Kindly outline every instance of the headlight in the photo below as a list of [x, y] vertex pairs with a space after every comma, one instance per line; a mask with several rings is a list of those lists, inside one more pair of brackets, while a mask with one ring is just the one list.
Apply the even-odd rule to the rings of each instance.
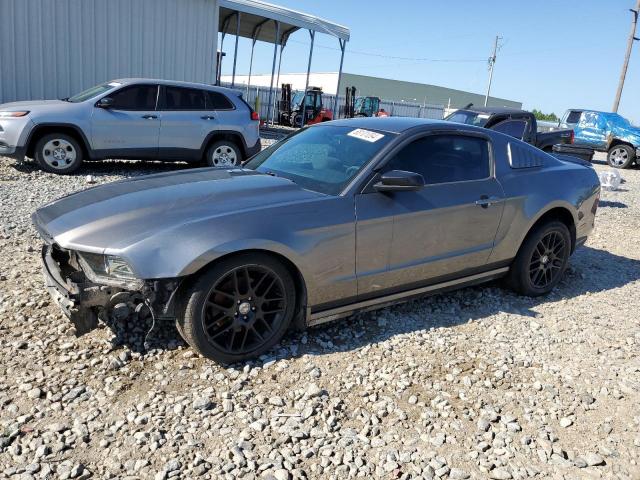
[[141, 282], [136, 277], [132, 269], [125, 260], [117, 256], [96, 254], [92, 253], [83, 252], [78, 254], [79, 260], [83, 270], [89, 279], [96, 283], [133, 286]]
[[29, 114], [31, 112], [27, 111], [0, 111], [0, 118], [16, 118], [23, 117]]
[[115, 256], [109, 255], [105, 255], [105, 268], [106, 274], [118, 278], [131, 279], [136, 278], [131, 268], [122, 258]]

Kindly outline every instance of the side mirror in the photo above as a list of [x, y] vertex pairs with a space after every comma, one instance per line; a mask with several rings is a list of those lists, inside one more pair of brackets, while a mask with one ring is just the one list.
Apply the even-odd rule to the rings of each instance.
[[99, 108], [108, 109], [113, 107], [114, 102], [112, 98], [108, 97], [104, 97], [97, 102], [96, 106]]
[[417, 173], [399, 170], [392, 170], [381, 175], [380, 180], [373, 187], [379, 192], [410, 191], [416, 191], [421, 189], [425, 186], [425, 182], [423, 176]]

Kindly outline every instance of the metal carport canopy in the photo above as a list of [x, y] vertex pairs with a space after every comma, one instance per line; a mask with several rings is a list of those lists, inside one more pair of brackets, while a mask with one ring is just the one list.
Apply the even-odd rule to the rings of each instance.
[[[302, 29], [308, 30], [311, 38], [311, 43], [307, 73], [307, 90], [316, 31], [337, 38], [340, 46], [341, 54], [338, 82], [339, 87], [346, 45], [350, 37], [350, 32], [348, 28], [330, 21], [311, 15], [257, 0], [219, 0], [219, 23], [218, 30], [222, 35], [220, 50], [222, 51], [224, 40], [227, 33], [233, 33], [236, 37], [235, 42], [232, 79], [232, 88], [235, 84], [238, 44], [238, 37], [252, 38], [251, 56], [247, 89], [250, 82], [255, 44], [258, 40], [274, 44], [274, 49], [271, 82], [269, 94], [269, 113], [267, 117], [267, 123], [272, 112], [275, 102], [272, 102], [273, 84], [278, 46], [280, 46], [280, 60], [278, 64], [278, 78], [279, 80], [282, 52], [291, 34]], [[334, 105], [334, 112], [337, 106], [338, 91], [337, 90]], [[302, 125], [306, 119], [302, 114]], [[306, 109], [306, 94], [304, 99]]]
[[281, 40], [287, 36], [300, 29], [305, 29], [330, 35], [339, 39], [348, 41], [351, 33], [347, 27], [301, 12], [256, 0], [220, 0], [219, 31], [223, 32], [224, 21], [237, 12], [242, 12], [241, 17], [239, 35], [243, 37], [254, 39], [255, 28], [263, 24], [261, 30], [255, 39], [275, 44], [276, 27], [269, 19], [280, 23]]

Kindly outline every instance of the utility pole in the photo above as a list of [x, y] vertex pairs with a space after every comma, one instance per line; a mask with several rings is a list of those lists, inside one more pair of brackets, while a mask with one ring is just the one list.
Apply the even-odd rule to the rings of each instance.
[[[484, 105], [486, 108], [488, 101], [491, 87], [494, 68], [497, 56], [498, 44], [499, 40], [503, 37], [496, 36], [492, 56], [488, 59], [489, 69], [489, 78], [485, 100]], [[640, 4], [640, 0], [639, 1]]]
[[635, 9], [630, 9], [633, 15], [631, 29], [628, 40], [625, 58], [621, 73], [618, 87], [612, 110], [614, 113], [618, 111], [622, 92], [628, 67], [629, 61], [633, 46], [633, 42], [640, 40], [640, 38], [635, 36], [639, 13], [640, 11], [640, 0], [638, 0]]

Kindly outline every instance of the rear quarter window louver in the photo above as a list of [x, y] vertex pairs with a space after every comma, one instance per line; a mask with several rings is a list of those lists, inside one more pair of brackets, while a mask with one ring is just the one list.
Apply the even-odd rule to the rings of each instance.
[[519, 145], [508, 143], [507, 146], [507, 152], [510, 166], [514, 169], [519, 169], [541, 167], [544, 165], [544, 160], [541, 155], [536, 152], [532, 151], [528, 148], [524, 148]]

